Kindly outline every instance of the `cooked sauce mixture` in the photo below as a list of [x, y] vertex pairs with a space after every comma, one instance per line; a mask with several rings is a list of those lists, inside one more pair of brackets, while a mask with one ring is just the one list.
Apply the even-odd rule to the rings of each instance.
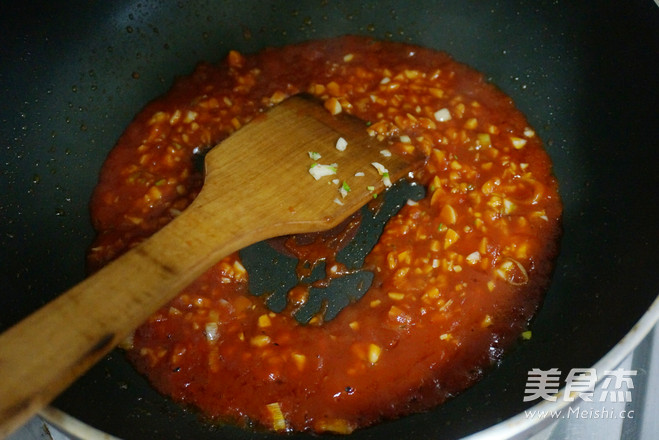
[[[265, 300], [248, 292], [248, 274], [237, 254], [224, 258], [143, 324], [125, 344], [129, 358], [157, 389], [179, 402], [197, 408], [211, 420], [273, 430], [347, 433], [373, 423], [433, 407], [475, 383], [524, 332], [547, 286], [559, 238], [561, 206], [549, 159], [533, 129], [507, 96], [485, 81], [482, 75], [441, 53], [409, 45], [350, 36], [266, 50], [253, 56], [232, 52], [218, 65], [201, 63], [189, 77], [180, 78], [166, 95], [148, 104], [134, 119], [107, 158], [90, 206], [98, 236], [89, 254], [90, 267], [98, 268], [149, 236], [184, 210], [198, 194], [203, 178], [194, 166], [194, 155], [209, 149], [263, 111], [302, 91], [320, 98], [330, 113], [346, 112], [365, 120], [368, 133], [386, 141], [394, 154], [423, 154], [428, 160], [414, 178], [427, 189], [425, 198], [407, 203], [389, 220], [379, 240], [366, 259], [365, 268], [375, 273], [372, 285], [360, 300], [346, 307], [333, 320], [324, 320], [322, 312], [303, 325], [288, 313], [307, 300], [304, 282], [289, 292], [289, 308], [278, 314], [265, 307]], [[281, 239], [290, 253], [316, 261], [334, 258], [336, 250], [321, 235], [311, 240]]]

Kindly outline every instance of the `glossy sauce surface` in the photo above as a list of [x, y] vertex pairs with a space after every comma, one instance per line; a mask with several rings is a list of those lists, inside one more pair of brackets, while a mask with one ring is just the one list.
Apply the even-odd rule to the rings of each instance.
[[[203, 63], [188, 77], [178, 79], [169, 93], [147, 105], [136, 117], [108, 156], [92, 201], [92, 217], [99, 234], [89, 254], [90, 267], [97, 268], [156, 231], [182, 211], [195, 198], [203, 180], [193, 165], [193, 155], [218, 143], [262, 111], [295, 93], [308, 92], [323, 100], [329, 112], [348, 112], [368, 122], [368, 132], [387, 141], [393, 154], [424, 154], [428, 160], [415, 179], [426, 188], [426, 198], [406, 204], [389, 222], [364, 265], [376, 275], [368, 292], [328, 322], [319, 315], [303, 326], [290, 313], [307, 300], [303, 282], [289, 293], [289, 308], [276, 314], [248, 291], [248, 275], [237, 254], [223, 259], [141, 326], [125, 345], [131, 361], [162, 393], [201, 410], [207, 418], [280, 431], [350, 432], [378, 421], [433, 407], [471, 385], [516, 341], [539, 306], [557, 250], [560, 227], [561, 205], [549, 158], [536, 134], [508, 97], [483, 80], [482, 75], [442, 53], [408, 45], [349, 36], [266, 50], [253, 56], [232, 52], [217, 66]], [[290, 238], [279, 241], [303, 261], [332, 260], [335, 251], [327, 241], [302, 243]], [[357, 175], [349, 185], [360, 184]]]

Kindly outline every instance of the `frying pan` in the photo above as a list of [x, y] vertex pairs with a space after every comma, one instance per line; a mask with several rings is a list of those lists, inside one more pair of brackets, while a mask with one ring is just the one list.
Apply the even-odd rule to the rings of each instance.
[[[252, 53], [262, 48], [345, 34], [356, 34], [423, 45], [445, 51], [482, 72], [515, 100], [547, 145], [564, 202], [564, 236], [551, 287], [532, 325], [533, 338], [515, 349], [477, 385], [437, 409], [355, 432], [355, 438], [456, 438], [482, 431], [506, 436], [533, 432], [538, 424], [501, 422], [515, 417], [535, 402], [523, 402], [527, 371], [533, 368], [568, 370], [596, 365], [611, 369], [658, 320], [659, 306], [652, 304], [659, 292], [659, 272], [656, 268], [658, 241], [659, 87], [659, 8], [650, 0], [628, 0], [624, 2], [489, 1], [340, 1], [270, 2], [242, 0], [173, 2], [116, 0], [111, 2], [4, 2], [0, 7], [0, 150], [2, 169], [0, 176], [0, 329], [4, 330], [85, 276], [84, 255], [93, 237], [87, 206], [104, 158], [132, 117], [150, 100], [167, 91], [174, 77], [190, 73], [198, 60], [218, 61], [231, 49]], [[269, 438], [272, 434], [247, 432], [234, 427], [211, 427], [155, 392], [116, 350], [53, 402], [53, 407], [105, 432], [123, 438]]]

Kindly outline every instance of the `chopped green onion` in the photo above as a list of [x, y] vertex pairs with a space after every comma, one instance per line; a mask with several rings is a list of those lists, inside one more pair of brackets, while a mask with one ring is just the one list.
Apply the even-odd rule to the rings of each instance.
[[373, 165], [381, 176], [382, 176], [382, 180], [385, 186], [388, 187], [392, 186], [392, 183], [389, 177], [389, 174], [387, 168], [386, 168], [381, 164], [377, 162], [372, 162], [372, 167]]
[[372, 166], [374, 166], [380, 175], [381, 175], [388, 171], [383, 165], [377, 162], [372, 162]]
[[347, 183], [347, 182], [344, 181], [340, 189], [339, 190], [340, 194], [345, 198], [351, 190], [351, 189]]
[[337, 164], [327, 165], [322, 165], [314, 162], [309, 168], [309, 172], [317, 181], [322, 177], [336, 174], [337, 170]]
[[390, 179], [389, 174], [390, 173], [386, 172], [382, 174], [382, 180], [386, 187], [388, 187], [392, 186], [392, 183]]

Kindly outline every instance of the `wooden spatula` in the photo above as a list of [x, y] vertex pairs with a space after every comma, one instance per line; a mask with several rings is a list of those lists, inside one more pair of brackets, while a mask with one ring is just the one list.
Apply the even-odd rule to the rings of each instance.
[[[206, 178], [202, 191], [185, 212], [152, 237], [5, 332], [0, 337], [0, 436], [7, 435], [55, 397], [124, 338], [150, 315], [221, 258], [252, 243], [276, 236], [324, 230], [336, 225], [371, 199], [385, 187], [388, 179], [394, 181], [412, 170], [419, 163], [380, 153], [386, 146], [368, 135], [365, 122], [343, 115], [331, 116], [320, 104], [295, 96], [255, 119], [208, 153], [205, 160]], [[343, 139], [348, 143], [342, 152], [339, 139]], [[312, 174], [333, 173], [316, 179]]]

